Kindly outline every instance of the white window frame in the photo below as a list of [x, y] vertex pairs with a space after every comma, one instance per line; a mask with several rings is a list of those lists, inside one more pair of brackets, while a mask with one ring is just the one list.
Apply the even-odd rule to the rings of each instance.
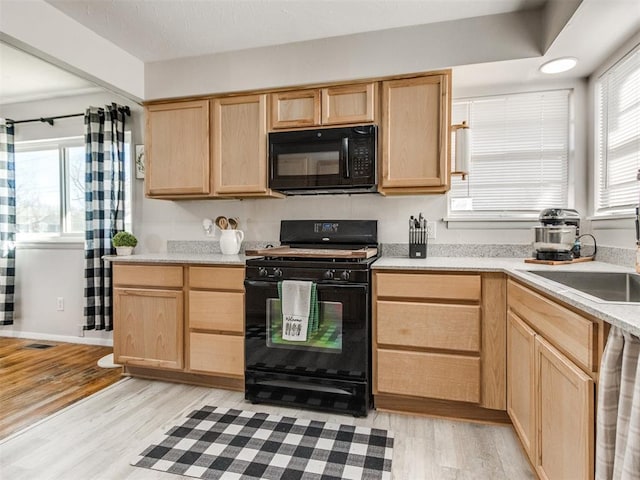
[[[80, 146], [84, 148], [85, 142], [83, 136], [69, 137], [15, 142], [14, 149], [16, 154], [20, 152], [59, 149], [58, 160], [60, 164], [59, 193], [61, 197], [60, 220], [61, 232], [29, 233], [16, 233], [16, 239], [17, 247], [28, 248], [36, 247], [41, 244], [61, 244], [61, 248], [66, 248], [62, 245], [84, 244], [85, 232], [66, 232], [66, 211], [68, 207], [68, 159], [66, 153], [67, 148]], [[125, 231], [132, 231], [133, 173], [134, 166], [132, 161], [133, 155], [132, 149], [134, 148], [130, 131], [125, 131], [125, 151], [128, 155], [128, 164], [125, 163]]]
[[[618, 187], [635, 189], [635, 198], [632, 198], [630, 203], [611, 203], [604, 201], [603, 197], [610, 194], [609, 189], [605, 185], [607, 181], [610, 137], [611, 133], [608, 129], [608, 123], [611, 119], [609, 113], [618, 117], [623, 114], [619, 111], [609, 111], [612, 106], [606, 101], [612, 94], [608, 81], [625, 62], [633, 58], [634, 61], [640, 60], [640, 44], [638, 44], [599, 76], [596, 81], [593, 96], [594, 106], [594, 181], [593, 220], [625, 218], [632, 216], [635, 208], [640, 201], [640, 177], [636, 177], [640, 169], [640, 153], [637, 156], [635, 171], [629, 172], [629, 180]], [[628, 143], [637, 143], [640, 151], [640, 101], [630, 106], [629, 110], [635, 110], [635, 120], [639, 126], [637, 134]], [[636, 129], [632, 127], [631, 132]], [[629, 76], [624, 80], [629, 80]]]
[[[474, 223], [483, 222], [483, 228], [521, 228], [530, 226], [538, 222], [539, 209], [506, 210], [481, 211], [465, 210], [452, 210], [451, 206], [452, 200], [452, 190], [447, 195], [447, 216], [444, 220], [448, 223], [449, 228], [473, 228]], [[477, 101], [515, 97], [521, 95], [542, 94], [546, 92], [566, 92], [568, 104], [567, 117], [567, 133], [566, 146], [567, 150], [566, 159], [566, 171], [565, 176], [566, 180], [564, 205], [548, 205], [550, 206], [573, 207], [574, 201], [573, 195], [574, 193], [572, 164], [575, 156], [574, 147], [575, 126], [574, 121], [574, 92], [572, 88], [558, 88], [551, 90], [543, 90], [476, 97], [467, 97], [454, 100], [454, 104], [466, 103], [468, 109], [472, 108], [472, 102]], [[473, 144], [473, 126], [469, 113], [468, 118], [460, 119], [453, 119], [452, 123], [465, 120], [469, 123], [472, 135], [472, 146]], [[459, 176], [452, 176], [452, 188], [455, 181], [461, 187], [465, 187], [467, 179], [463, 182]], [[452, 136], [452, 163], [454, 156], [455, 137]]]

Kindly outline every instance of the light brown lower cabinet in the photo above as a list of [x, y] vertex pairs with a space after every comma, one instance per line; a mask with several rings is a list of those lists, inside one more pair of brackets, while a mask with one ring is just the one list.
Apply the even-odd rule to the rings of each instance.
[[540, 336], [536, 336], [535, 350], [536, 362], [537, 407], [536, 411], [537, 417], [536, 425], [538, 433], [536, 467], [540, 478], [552, 480], [591, 479], [594, 475], [594, 381]]
[[120, 364], [178, 370], [183, 368], [183, 291], [130, 288], [114, 288], [114, 361]]
[[513, 425], [532, 464], [535, 464], [535, 441], [536, 437], [535, 416], [534, 380], [535, 370], [535, 332], [525, 323], [510, 311], [507, 318], [507, 411], [512, 421]]
[[[508, 286], [507, 360], [507, 410], [523, 446], [539, 477], [545, 480], [590, 480], [594, 479], [595, 429], [595, 383], [597, 379], [597, 370], [604, 346], [604, 326], [601, 322], [584, 317], [524, 286], [509, 279]], [[582, 334], [588, 326], [593, 335], [586, 337]]]
[[503, 421], [507, 421], [506, 410], [505, 366], [506, 332], [504, 315], [506, 311], [506, 278], [501, 274], [493, 274], [380, 270], [373, 273], [373, 389], [375, 406], [380, 409]]
[[187, 371], [195, 373], [209, 374], [225, 377], [243, 379], [244, 375], [244, 268], [227, 266], [189, 266], [188, 317], [188, 362]]
[[237, 390], [242, 389], [244, 380], [244, 266], [200, 266], [115, 263], [113, 267], [114, 289], [114, 360], [125, 366], [125, 372], [130, 375], [208, 385]]

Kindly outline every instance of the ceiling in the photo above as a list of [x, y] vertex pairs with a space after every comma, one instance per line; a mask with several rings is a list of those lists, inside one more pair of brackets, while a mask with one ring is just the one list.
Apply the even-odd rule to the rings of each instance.
[[[126, 0], [45, 0], [49, 4], [94, 32], [146, 63], [347, 35], [391, 29], [548, 7], [546, 0]], [[558, 29], [560, 33], [554, 37], [543, 56], [499, 62], [454, 66], [454, 89], [495, 83], [497, 77], [504, 84], [521, 84], [541, 80], [544, 76], [538, 72], [538, 66], [548, 59], [561, 56], [576, 56], [580, 61], [577, 68], [558, 77], [563, 78], [576, 78], [588, 76], [629, 37], [640, 30], [640, 1], [631, 0], [549, 0], [558, 4], [571, 1], [580, 7]], [[93, 84], [28, 54], [0, 43], [0, 104], [4, 104], [86, 93], [96, 88]]]
[[145, 0], [111, 1], [70, 0], [45, 0], [50, 4], [96, 33], [145, 62], [157, 61], [297, 42], [395, 28], [511, 12], [540, 6], [545, 0], [213, 0], [206, 1], [180, 0], [149, 1]]
[[0, 105], [41, 100], [60, 97], [87, 94], [102, 90], [90, 82], [22, 51], [0, 42], [0, 101]]

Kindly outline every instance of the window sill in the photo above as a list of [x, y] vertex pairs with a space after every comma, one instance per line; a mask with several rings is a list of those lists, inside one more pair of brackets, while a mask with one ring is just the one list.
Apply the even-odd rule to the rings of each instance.
[[634, 229], [634, 223], [635, 215], [631, 214], [621, 214], [619, 215], [593, 216], [587, 218], [591, 222], [592, 228], [604, 230], [613, 229]]
[[75, 249], [80, 250], [84, 249], [84, 238], [50, 238], [48, 239], [38, 239], [20, 240], [16, 241], [16, 249], [20, 250], [39, 249]]
[[445, 223], [448, 229], [527, 229], [539, 225], [538, 218], [526, 217], [488, 217], [484, 218], [476, 217], [446, 217], [442, 219]]

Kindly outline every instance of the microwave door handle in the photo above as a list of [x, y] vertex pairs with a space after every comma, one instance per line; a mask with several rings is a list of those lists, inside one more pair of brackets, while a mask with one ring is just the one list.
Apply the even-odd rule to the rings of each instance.
[[344, 164], [344, 178], [350, 178], [349, 152], [349, 138], [345, 136], [342, 140], [342, 150], [341, 152]]

